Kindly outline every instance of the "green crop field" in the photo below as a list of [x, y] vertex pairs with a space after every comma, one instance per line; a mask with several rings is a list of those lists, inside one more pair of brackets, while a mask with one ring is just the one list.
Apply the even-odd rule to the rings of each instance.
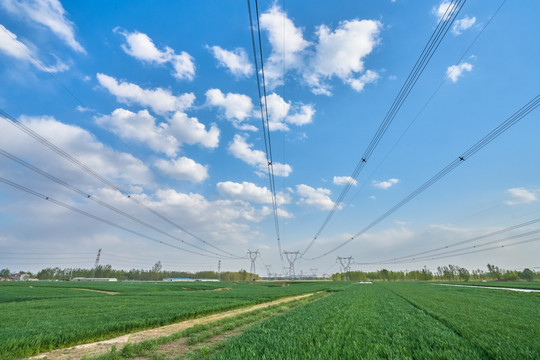
[[[37, 283], [0, 283], [0, 359], [18, 358], [48, 350], [103, 339], [130, 332], [285, 297], [325, 290], [331, 294], [291, 311], [257, 322], [230, 340], [210, 346], [201, 357], [211, 359], [497, 359], [540, 359], [540, 293], [523, 293], [492, 289], [442, 286], [431, 283], [407, 282], [384, 282], [365, 284], [333, 282], [233, 283], [80, 283], [41, 282]], [[518, 283], [529, 289], [539, 284]], [[517, 285], [498, 283], [504, 286]]]
[[345, 290], [281, 316], [273, 318], [249, 329], [240, 336], [228, 341], [221, 350], [210, 357], [220, 359], [536, 359], [540, 358], [540, 293], [519, 293], [507, 291], [471, 288], [438, 286], [428, 283], [376, 283], [371, 285], [354, 284]]
[[0, 359], [8, 359], [26, 356], [49, 350], [108, 338], [137, 330], [149, 328], [236, 308], [274, 300], [278, 298], [343, 287], [345, 285], [328, 282], [310, 283], [295, 282], [291, 283], [262, 283], [258, 284], [215, 282], [211, 283], [193, 282], [120, 283], [40, 282], [34, 283], [22, 282], [16, 283], [0, 283], [0, 355]]

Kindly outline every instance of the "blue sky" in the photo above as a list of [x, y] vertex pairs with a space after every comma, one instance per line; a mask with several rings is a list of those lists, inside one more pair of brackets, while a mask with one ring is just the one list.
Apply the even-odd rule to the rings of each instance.
[[[0, 182], [0, 267], [34, 271], [46, 266], [92, 267], [98, 248], [102, 248], [102, 262], [121, 268], [149, 268], [159, 259], [165, 268], [193, 271], [216, 268], [219, 259], [223, 270], [249, 269], [249, 260], [232, 258], [219, 250], [241, 257], [249, 250], [261, 250], [256, 272], [282, 273], [289, 263], [279, 255], [269, 188], [247, 4], [236, 1], [179, 2], [175, 1], [77, 2], [5, 0], [0, 5], [0, 109], [124, 190], [124, 195], [103, 184], [3, 119], [0, 123], [0, 149], [139, 220], [135, 222], [41, 176], [4, 155], [0, 157], [0, 177], [127, 229], [132, 232], [93, 219]], [[540, 9], [537, 1], [480, 1], [468, 0], [328, 226], [296, 265], [296, 272], [330, 273], [340, 270], [335, 258], [353, 256], [356, 270], [431, 268], [450, 263], [471, 269], [484, 268], [488, 262], [510, 269], [539, 266], [540, 240], [512, 246], [515, 242], [535, 239], [534, 235], [507, 239], [536, 229], [533, 225], [466, 244], [463, 252], [498, 246], [494, 250], [439, 259], [387, 264], [360, 264], [401, 257], [452, 244], [540, 218], [538, 110], [531, 113], [418, 197], [338, 250], [325, 255], [398, 203], [538, 94], [540, 48], [537, 37], [540, 26], [535, 16]], [[391, 105], [449, 3], [442, 1], [341, 1], [330, 7], [323, 1], [261, 1], [259, 5], [263, 54], [282, 250], [303, 252], [319, 229]], [[197, 239], [156, 216], [138, 202], [195, 235]], [[187, 247], [180, 239], [198, 247]]]

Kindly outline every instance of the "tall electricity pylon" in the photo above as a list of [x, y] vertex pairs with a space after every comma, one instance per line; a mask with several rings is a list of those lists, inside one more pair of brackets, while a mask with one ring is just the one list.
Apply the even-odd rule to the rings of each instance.
[[99, 265], [101, 250], [103, 249], [99, 249], [98, 252], [95, 263], [94, 268], [93, 274], [93, 278], [97, 277], [96, 276], [96, 273]]
[[289, 252], [285, 251], [283, 253], [288, 261], [290, 266], [289, 267], [289, 277], [294, 279], [295, 275], [295, 264], [296, 260], [300, 257], [300, 251]]
[[256, 260], [259, 255], [259, 250], [254, 251], [248, 250], [248, 253], [247, 253], [251, 261], [250, 273], [253, 274], [255, 274], [255, 264]]
[[347, 274], [350, 270], [350, 265], [353, 260], [352, 256], [346, 257], [339, 257], [338, 255], [337, 260], [338, 261], [339, 261], [342, 268], [342, 272], [345, 274]]

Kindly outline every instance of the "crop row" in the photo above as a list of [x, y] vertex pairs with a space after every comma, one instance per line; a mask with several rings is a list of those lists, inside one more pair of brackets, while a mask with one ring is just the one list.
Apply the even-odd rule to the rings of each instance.
[[401, 359], [534, 359], [540, 358], [540, 328], [539, 321], [540, 297], [536, 295], [507, 293], [496, 290], [486, 294], [486, 289], [453, 288], [421, 283], [377, 283], [372, 285], [353, 284], [345, 291], [259, 324], [226, 343], [222, 350], [215, 354], [216, 359]]
[[[11, 358], [31, 355], [39, 352], [108, 338], [137, 330], [154, 327], [218, 312], [268, 301], [283, 297], [290, 296], [343, 286], [331, 283], [257, 284], [214, 283], [201, 285], [192, 283], [124, 283], [112, 284], [80, 283], [35, 283], [26, 285], [10, 286], [0, 285], [3, 301], [0, 316], [0, 358]], [[114, 295], [80, 290], [80, 288], [113, 291], [119, 294]], [[222, 291], [200, 291], [219, 289]]]

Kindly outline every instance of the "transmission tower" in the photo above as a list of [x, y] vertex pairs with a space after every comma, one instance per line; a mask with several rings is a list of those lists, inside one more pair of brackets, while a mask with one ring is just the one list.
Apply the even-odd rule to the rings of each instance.
[[338, 255], [337, 259], [340, 263], [342, 270], [343, 273], [346, 274], [350, 271], [350, 265], [353, 260], [352, 256], [346, 257], [339, 257]]
[[221, 280], [221, 260], [218, 260], [218, 279]]
[[267, 270], [268, 275], [268, 279], [270, 279], [272, 276], [271, 269], [271, 265], [265, 265], [265, 266]]
[[255, 264], [256, 260], [259, 255], [259, 250], [254, 251], [248, 250], [248, 253], [247, 253], [251, 261], [250, 273], [253, 274], [255, 274]]
[[99, 249], [97, 255], [94, 267], [93, 276], [94, 279], [96, 276], [97, 270], [99, 265], [101, 250], [103, 249]]
[[289, 252], [285, 251], [283, 253], [288, 261], [290, 266], [289, 267], [289, 277], [294, 279], [295, 275], [295, 269], [294, 265], [296, 261], [299, 257], [300, 255], [300, 251]]
[[310, 268], [310, 272], [312, 273], [313, 277], [316, 277], [317, 275], [318, 268]]

